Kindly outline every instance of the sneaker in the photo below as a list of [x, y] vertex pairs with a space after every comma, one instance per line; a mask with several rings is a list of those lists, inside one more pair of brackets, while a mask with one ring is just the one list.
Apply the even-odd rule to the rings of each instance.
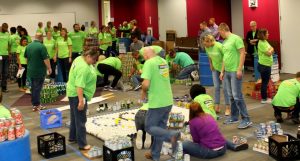
[[148, 133], [146, 133], [146, 139], [145, 137], [144, 147], [145, 149], [149, 149], [151, 145], [151, 135]]
[[138, 150], [142, 149], [143, 143], [143, 138], [142, 140], [143, 132], [142, 130], [138, 130], [136, 138], [136, 143], [135, 141], [137, 149], [140, 149]]
[[111, 92], [118, 91], [115, 87], [109, 87], [108, 90], [109, 91]]
[[104, 86], [103, 89], [104, 91], [108, 91], [109, 87], [110, 86]]
[[272, 99], [263, 100], [265, 99], [261, 100], [261, 104], [271, 104], [272, 103]]
[[222, 123], [227, 125], [230, 124], [235, 124], [239, 122], [238, 120], [233, 120], [230, 118], [229, 118]]
[[250, 121], [246, 121], [242, 120], [240, 124], [238, 125], [238, 129], [245, 129], [252, 125], [252, 122]]
[[247, 150], [249, 146], [247, 143], [243, 143], [245, 144], [236, 145], [234, 149], [232, 150], [235, 151]]
[[132, 90], [136, 91], [138, 90], [143, 86], [141, 84], [137, 86]]

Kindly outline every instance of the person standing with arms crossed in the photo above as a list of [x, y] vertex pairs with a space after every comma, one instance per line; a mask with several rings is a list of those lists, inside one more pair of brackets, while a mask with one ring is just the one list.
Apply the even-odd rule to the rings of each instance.
[[164, 59], [157, 55], [151, 47], [144, 47], [144, 57], [146, 61], [143, 68], [143, 72], [141, 76], [144, 79], [142, 83], [142, 95], [141, 99], [144, 100], [148, 97], [149, 108], [146, 117], [145, 125], [145, 129], [150, 135], [154, 137], [150, 152], [145, 153], [145, 157], [148, 159], [151, 159], [155, 161], [159, 161], [160, 157], [161, 148], [162, 148], [163, 141], [168, 141], [172, 143], [174, 149], [175, 144], [180, 136], [180, 133], [174, 131], [170, 131], [166, 129], [170, 111], [171, 111], [173, 103], [173, 96], [170, 83], [169, 72], [169, 67], [167, 63]]
[[26, 47], [25, 54], [24, 54], [26, 59], [27, 57], [27, 76], [28, 78], [31, 82], [31, 95], [32, 109], [33, 111], [37, 111], [45, 109], [40, 103], [40, 93], [42, 89], [46, 74], [46, 72], [49, 76], [52, 72], [49, 59], [49, 55], [48, 55], [46, 47], [41, 43], [43, 40], [43, 36], [41, 33], [37, 33], [35, 37], [37, 39], [31, 43]]
[[218, 28], [220, 34], [224, 40], [223, 45], [223, 53], [224, 53], [222, 69], [220, 76], [221, 80], [225, 79], [225, 83], [228, 93], [228, 97], [230, 98], [231, 112], [231, 116], [223, 124], [233, 124], [239, 122], [239, 113], [241, 116], [242, 120], [238, 126], [238, 129], [243, 129], [247, 128], [252, 125], [243, 96], [242, 92], [242, 88], [243, 68], [246, 54], [244, 45], [243, 41], [240, 37], [236, 35], [231, 33], [229, 28], [226, 23], [221, 23]]

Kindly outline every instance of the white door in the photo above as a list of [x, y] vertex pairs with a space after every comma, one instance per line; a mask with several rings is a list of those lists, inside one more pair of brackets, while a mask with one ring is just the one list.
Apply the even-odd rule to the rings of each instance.
[[107, 25], [109, 21], [110, 22], [111, 21], [110, 8], [110, 1], [108, 0], [103, 0], [102, 3], [103, 1], [102, 5], [103, 3], [103, 8], [102, 13], [103, 11], [102, 15], [103, 15], [102, 17], [103, 25]]
[[299, 46], [300, 40], [299, 42], [300, 35], [299, 28], [300, 24], [300, 20], [299, 18], [300, 12], [299, 8], [300, 4], [300, 0], [279, 0], [280, 14], [281, 18], [280, 22], [280, 26], [281, 48], [281, 56], [282, 68], [281, 72], [286, 73], [295, 73], [299, 71], [300, 71], [300, 55], [299, 50], [300, 52]]
[[187, 35], [187, 17], [186, 4], [186, 0], [158, 0], [158, 6], [159, 26], [159, 40], [164, 41], [166, 40], [166, 30], [175, 30], [177, 33], [177, 37], [186, 37]]

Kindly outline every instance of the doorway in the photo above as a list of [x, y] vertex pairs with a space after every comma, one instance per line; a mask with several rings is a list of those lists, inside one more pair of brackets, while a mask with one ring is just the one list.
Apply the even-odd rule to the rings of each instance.
[[110, 6], [110, 0], [102, 0], [102, 23], [103, 25], [107, 25], [109, 21], [110, 22], [111, 21]]

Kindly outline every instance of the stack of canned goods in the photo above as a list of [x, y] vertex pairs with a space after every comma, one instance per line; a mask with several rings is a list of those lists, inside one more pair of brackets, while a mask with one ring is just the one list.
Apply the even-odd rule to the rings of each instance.
[[276, 134], [283, 135], [283, 130], [281, 129], [281, 125], [278, 123], [273, 122], [275, 121], [270, 121], [266, 123], [260, 123], [258, 129], [254, 132], [256, 133], [256, 137], [259, 139], [264, 139], [270, 137], [268, 136], [272, 136], [272, 134]]
[[121, 136], [117, 136], [113, 138], [105, 141], [105, 146], [110, 149], [114, 151], [123, 149], [127, 148], [132, 147], [132, 143], [131, 138], [126, 136], [127, 137]]
[[185, 79], [179, 79], [181, 80], [177, 79], [175, 80], [175, 84], [180, 85], [192, 86], [193, 84], [192, 80], [190, 79], [192, 78], [189, 78]]
[[99, 45], [98, 38], [95, 36], [91, 35], [85, 39], [84, 48], [85, 51], [89, 50], [93, 50], [98, 51], [99, 49]]
[[135, 59], [132, 57], [132, 53], [128, 52], [130, 53], [127, 53], [121, 61], [122, 61], [122, 69], [121, 67], [122, 75], [122, 80], [125, 82], [130, 82], [130, 78], [128, 76], [130, 73], [134, 63], [135, 63]]
[[66, 83], [64, 82], [56, 82], [52, 84], [49, 85], [52, 85], [56, 87], [57, 89], [58, 96], [59, 95], [65, 95], [66, 93]]
[[24, 136], [25, 132], [25, 128], [23, 122], [22, 116], [20, 111], [16, 109], [11, 109], [11, 112], [12, 118], [7, 119], [3, 118], [0, 118], [0, 142], [2, 142], [7, 140], [9, 141], [17, 139], [15, 138], [20, 138]]
[[181, 97], [174, 97], [173, 99], [175, 103], [176, 101], [176, 105], [179, 107], [181, 107], [189, 109], [191, 100], [188, 95], [185, 95]]
[[170, 116], [169, 120], [170, 126], [170, 128], [183, 128], [184, 124], [185, 116], [181, 113], [171, 113]]
[[58, 93], [57, 89], [55, 85], [47, 84], [46, 86], [45, 84], [41, 92], [41, 97], [40, 99], [41, 103], [51, 103], [57, 101]]
[[126, 100], [128, 101], [118, 101], [113, 104], [109, 105], [107, 104], [109, 103], [100, 103], [98, 108], [95, 110], [98, 112], [102, 112], [106, 110], [111, 111], [118, 111], [122, 109], [129, 109], [134, 107], [134, 102], [130, 100]]

